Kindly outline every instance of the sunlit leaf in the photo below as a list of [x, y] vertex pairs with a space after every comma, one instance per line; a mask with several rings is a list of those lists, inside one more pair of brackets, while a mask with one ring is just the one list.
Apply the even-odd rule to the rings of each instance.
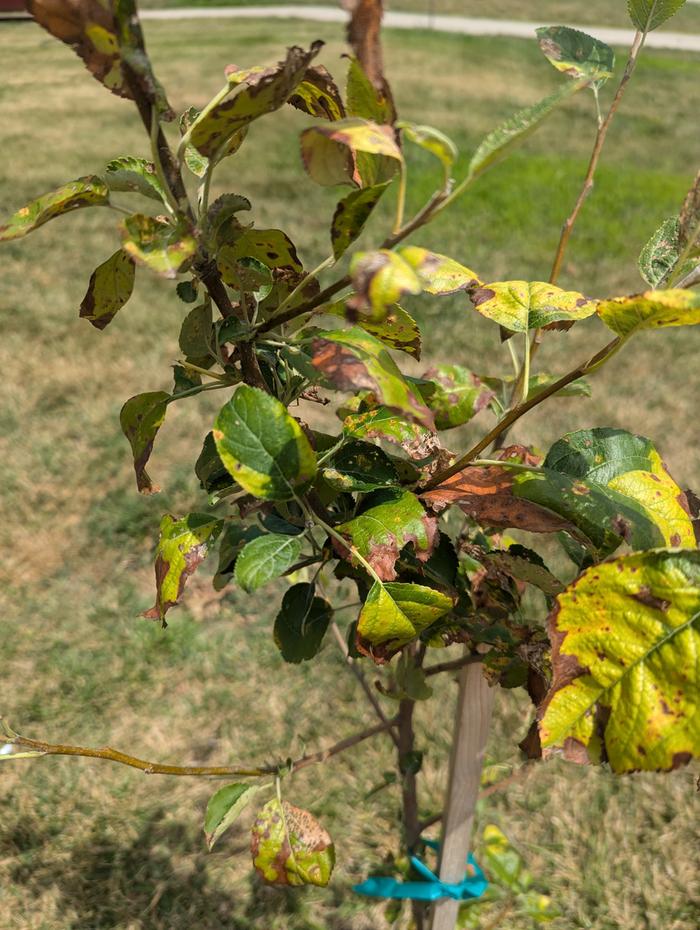
[[398, 416], [386, 407], [380, 406], [364, 412], [348, 415], [343, 422], [344, 433], [349, 437], [366, 440], [382, 440], [397, 445], [412, 459], [418, 463], [433, 459], [440, 447], [439, 439], [434, 431], [420, 424]]
[[160, 489], [153, 485], [145, 467], [151, 454], [155, 437], [165, 418], [170, 395], [165, 392], [148, 392], [136, 395], [128, 400], [123, 406], [120, 413], [120, 422], [122, 430], [131, 446], [138, 490], [142, 493], [155, 493]]
[[423, 290], [434, 295], [446, 295], [455, 293], [481, 284], [477, 275], [467, 267], [448, 257], [416, 246], [409, 246], [400, 249], [399, 254], [414, 270], [419, 277]]
[[353, 191], [339, 202], [333, 216], [331, 226], [331, 238], [334, 256], [336, 260], [340, 258], [361, 233], [371, 214], [391, 182], [387, 181], [381, 184]]
[[615, 56], [612, 48], [601, 41], [581, 31], [565, 26], [551, 26], [536, 29], [540, 48], [547, 59], [556, 69], [577, 80], [584, 79], [599, 86], [614, 74]]
[[216, 791], [209, 800], [205, 814], [204, 829], [207, 844], [209, 851], [236, 820], [256, 795], [263, 790], [263, 786], [247, 783], [235, 783], [225, 786]]
[[653, 31], [670, 18], [685, 4], [685, 0], [628, 0], [628, 11], [631, 19], [636, 28], [643, 32]]
[[[375, 321], [362, 317], [356, 321], [357, 325], [390, 348], [402, 351], [420, 361], [422, 344], [421, 333], [417, 323], [405, 310], [397, 305], [389, 309], [385, 318], [380, 321]], [[347, 315], [344, 302], [340, 302], [327, 308], [322, 312], [345, 319]]]
[[425, 149], [438, 158], [443, 166], [446, 177], [449, 177], [452, 168], [458, 156], [458, 149], [452, 140], [440, 131], [430, 126], [420, 125], [405, 121], [399, 121], [396, 125], [402, 132], [403, 137]]
[[333, 613], [331, 605], [323, 598], [315, 596], [314, 584], [300, 583], [290, 588], [284, 595], [280, 609], [275, 620], [273, 633], [276, 645], [285, 661], [295, 664], [312, 659], [318, 654]]
[[257, 497], [272, 500], [291, 500], [309, 486], [316, 473], [316, 456], [299, 424], [287, 412], [283, 404], [262, 390], [242, 384], [218, 415], [213, 432], [219, 456], [234, 479], [247, 491]]
[[604, 323], [617, 335], [625, 339], [643, 330], [700, 324], [700, 294], [690, 290], [672, 289], [670, 290], [650, 291], [643, 294], [600, 301], [597, 312]]
[[215, 541], [223, 526], [223, 521], [206, 514], [194, 513], [178, 520], [167, 514], [162, 519], [160, 527], [160, 537], [156, 552], [155, 568], [156, 586], [156, 604], [142, 615], [146, 618], [160, 620], [165, 626], [165, 618], [167, 611], [179, 603], [188, 579], [196, 570], [206, 557], [210, 543]]
[[510, 281], [487, 284], [471, 291], [471, 298], [475, 308], [482, 315], [493, 320], [510, 332], [526, 332], [534, 328], [557, 329], [568, 329], [577, 321], [596, 314], [596, 303], [575, 291], [565, 291], [553, 285], [543, 282]]
[[308, 885], [327, 886], [335, 863], [335, 850], [330, 836], [317, 820], [307, 811], [275, 798], [262, 808], [252, 828], [251, 841], [251, 852], [254, 866], [261, 877], [267, 884], [297, 886]]
[[700, 734], [697, 709], [700, 699], [697, 656], [700, 652], [700, 552], [658, 550], [628, 555], [586, 570], [559, 598], [548, 622], [553, 646], [553, 683], [542, 708], [540, 735], [546, 755], [559, 750], [570, 759], [581, 762], [608, 760], [614, 771], [667, 770], [681, 766], [700, 754]]
[[[304, 165], [311, 178], [318, 183], [326, 186], [350, 182], [359, 186], [361, 182], [356, 170], [355, 154], [360, 153], [371, 155], [379, 155], [401, 162], [403, 157], [390, 126], [376, 124], [368, 120], [357, 118], [348, 118], [334, 122], [310, 127], [301, 134], [301, 148]], [[364, 186], [373, 185], [387, 179], [382, 177], [368, 177], [366, 173], [362, 178]]]
[[135, 261], [168, 278], [173, 278], [190, 263], [197, 251], [197, 242], [192, 229], [184, 218], [172, 223], [162, 218], [136, 214], [126, 218], [122, 224], [123, 248]]
[[251, 593], [288, 570], [297, 560], [302, 548], [302, 540], [297, 536], [289, 536], [274, 534], [269, 534], [257, 538], [246, 544], [236, 559], [234, 575], [236, 581], [246, 592]]
[[403, 296], [420, 294], [422, 288], [421, 281], [409, 264], [398, 253], [383, 249], [377, 251], [356, 253], [351, 260], [350, 272], [355, 293], [347, 302], [347, 306], [354, 311], [364, 313], [374, 322], [383, 320], [392, 306], [399, 302]]
[[300, 272], [303, 267], [294, 245], [286, 233], [278, 229], [261, 229], [249, 228], [237, 235], [231, 245], [224, 246], [219, 250], [218, 260], [220, 267], [233, 266], [237, 261], [247, 258], [254, 258], [268, 268]]
[[404, 646], [417, 638], [420, 634], [452, 609], [453, 603], [451, 598], [437, 590], [421, 585], [396, 582], [383, 584], [376, 581], [370, 590], [361, 610], [358, 623], [358, 648], [379, 661], [385, 661]]
[[129, 299], [133, 290], [135, 274], [134, 262], [121, 248], [102, 264], [92, 273], [86, 294], [81, 302], [79, 316], [89, 321], [98, 329], [104, 329]]
[[109, 203], [109, 189], [99, 177], [92, 175], [82, 177], [36, 199], [23, 207], [10, 217], [5, 224], [0, 225], [0, 241], [7, 241], [23, 237], [53, 219], [64, 214], [78, 209], [95, 206], [103, 206]]
[[303, 80], [299, 83], [287, 102], [296, 108], [312, 116], [332, 121], [339, 120], [345, 117], [345, 110], [339, 90], [326, 68], [322, 66], [312, 66], [306, 70]]

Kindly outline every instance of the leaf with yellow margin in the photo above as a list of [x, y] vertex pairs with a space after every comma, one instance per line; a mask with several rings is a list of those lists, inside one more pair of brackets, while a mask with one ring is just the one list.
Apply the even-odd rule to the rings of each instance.
[[700, 323], [700, 294], [690, 290], [678, 289], [650, 291], [637, 295], [600, 301], [597, 310], [599, 316], [608, 328], [625, 340], [639, 331], [687, 325], [696, 325]]

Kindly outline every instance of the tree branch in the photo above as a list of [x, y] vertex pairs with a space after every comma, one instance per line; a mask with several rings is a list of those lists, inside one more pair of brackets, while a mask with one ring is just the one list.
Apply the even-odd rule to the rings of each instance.
[[426, 677], [445, 672], [457, 671], [465, 666], [483, 661], [483, 655], [470, 655], [454, 660], [429, 666], [424, 669], [424, 674]]

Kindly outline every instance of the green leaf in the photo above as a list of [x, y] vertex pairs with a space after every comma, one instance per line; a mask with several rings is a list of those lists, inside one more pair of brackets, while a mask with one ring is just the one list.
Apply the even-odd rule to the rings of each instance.
[[411, 267], [398, 253], [383, 249], [372, 252], [360, 252], [353, 255], [350, 267], [354, 295], [347, 300], [347, 306], [354, 312], [366, 313], [373, 322], [383, 321], [391, 308], [405, 295], [418, 295], [422, 289], [421, 281]]
[[521, 888], [521, 877], [523, 870], [523, 860], [502, 831], [495, 824], [489, 824], [484, 828], [482, 846], [483, 865], [489, 875], [498, 885], [517, 893]]
[[581, 31], [565, 26], [553, 26], [551, 27], [540, 27], [536, 31], [540, 48], [547, 59], [557, 70], [564, 73], [577, 80], [584, 80], [600, 86], [614, 74], [615, 56], [611, 47]]
[[225, 271], [245, 258], [252, 258], [269, 268], [301, 272], [303, 267], [294, 245], [286, 233], [278, 229], [258, 229], [250, 228], [241, 233], [231, 245], [226, 245], [221, 248], [217, 260], [221, 269]]
[[249, 200], [241, 194], [227, 193], [216, 199], [209, 207], [203, 224], [206, 236], [210, 242], [212, 251], [217, 252], [222, 245], [231, 244], [244, 232], [245, 228], [238, 219], [237, 213], [251, 210], [252, 206]]
[[181, 281], [176, 285], [176, 292], [179, 299], [185, 303], [195, 303], [197, 299], [197, 285], [195, 280], [187, 280]]
[[365, 493], [370, 491], [399, 485], [399, 477], [394, 465], [384, 452], [372, 444], [356, 440], [349, 440], [332, 458], [330, 464], [323, 469], [322, 474], [325, 481], [338, 490]]
[[543, 282], [509, 281], [487, 284], [471, 291], [471, 298], [475, 308], [480, 314], [498, 323], [509, 332], [526, 332], [531, 329], [568, 329], [577, 321], [595, 314], [597, 304], [575, 291], [567, 292], [553, 285]]
[[558, 599], [557, 606], [549, 618], [549, 631], [553, 644], [553, 683], [541, 710], [540, 737], [546, 754], [552, 755], [558, 746], [573, 761], [596, 761], [607, 757], [614, 772], [668, 770], [681, 766], [700, 754], [699, 686], [697, 657], [700, 651], [700, 552], [658, 550], [629, 555], [588, 569]]
[[195, 464], [195, 473], [200, 482], [201, 488], [211, 494], [232, 486], [233, 480], [220, 459], [212, 433], [210, 431], [206, 436], [199, 456]]
[[166, 200], [165, 193], [157, 176], [155, 167], [153, 163], [143, 158], [128, 156], [122, 156], [111, 161], [106, 165], [104, 179], [110, 191], [125, 192], [135, 192], [160, 203]]
[[294, 45], [288, 49], [286, 59], [277, 65], [266, 69], [249, 69], [243, 72], [229, 70], [227, 74], [231, 87], [237, 91], [233, 97], [222, 100], [216, 98], [203, 109], [190, 128], [190, 142], [199, 153], [209, 158], [218, 157], [234, 134], [245, 128], [253, 121], [283, 106], [301, 82], [312, 59], [317, 55], [322, 43], [313, 42], [308, 52]]
[[264, 535], [263, 531], [258, 525], [245, 526], [240, 523], [227, 523], [222, 534], [219, 546], [219, 558], [217, 570], [213, 580], [213, 588], [218, 591], [223, 589], [233, 577], [238, 556], [246, 544]]
[[159, 620], [165, 625], [165, 617], [168, 610], [179, 603], [188, 579], [205, 559], [208, 552], [209, 544], [215, 541], [223, 526], [223, 521], [215, 518], [208, 514], [194, 513], [178, 520], [167, 514], [161, 520], [159, 541], [156, 552], [155, 568], [156, 586], [156, 601], [154, 606], [142, 614], [145, 618]]
[[604, 323], [617, 335], [625, 339], [640, 331], [674, 326], [693, 325], [700, 323], [700, 294], [688, 290], [673, 289], [660, 291], [649, 291], [642, 294], [599, 301], [597, 312]]
[[234, 479], [247, 491], [257, 497], [270, 500], [291, 500], [308, 488], [316, 475], [316, 456], [299, 424], [287, 412], [284, 406], [276, 399], [259, 389], [242, 384], [218, 414], [213, 433], [220, 458]]
[[680, 223], [678, 217], [674, 216], [669, 218], [657, 229], [640, 254], [638, 262], [640, 273], [643, 278], [650, 287], [655, 288], [662, 286], [676, 265], [680, 256]]
[[452, 168], [458, 156], [458, 149], [452, 140], [440, 131], [430, 126], [420, 125], [405, 121], [398, 121], [395, 126], [401, 130], [403, 137], [418, 145], [438, 158], [443, 165], [446, 180], [449, 176]]
[[205, 814], [204, 829], [208, 849], [211, 851], [216, 843], [226, 831], [238, 818], [251, 801], [265, 787], [254, 784], [234, 783], [225, 786], [216, 791], [209, 800]]
[[571, 432], [554, 444], [545, 459], [544, 466], [577, 478], [581, 478], [618, 494], [637, 504], [642, 512], [659, 528], [665, 544], [676, 547], [695, 548], [695, 535], [685, 495], [671, 477], [659, 455], [650, 440], [619, 429], [599, 429]]
[[109, 201], [109, 192], [107, 187], [99, 177], [91, 175], [82, 177], [36, 199], [23, 207], [10, 217], [6, 223], [0, 226], [0, 241], [8, 241], [22, 237], [55, 218], [78, 209], [95, 206], [106, 206]]
[[346, 94], [348, 114], [352, 117], [358, 117], [370, 120], [379, 125], [389, 125], [393, 123], [396, 115], [393, 103], [388, 95], [380, 91], [368, 77], [357, 58], [351, 57], [349, 61], [346, 90]]
[[86, 319], [99, 330], [104, 329], [129, 299], [133, 290], [135, 275], [134, 262], [121, 248], [96, 269], [91, 275], [87, 291], [81, 303], [79, 313], [80, 317]]
[[183, 321], [181, 328], [178, 343], [183, 353], [193, 359], [209, 355], [211, 351], [213, 338], [212, 333], [212, 311], [210, 301], [206, 302], [193, 308], [187, 315]]
[[685, 0], [628, 0], [628, 11], [631, 19], [636, 28], [644, 33], [655, 30], [678, 11], [685, 4]]
[[[403, 157], [391, 127], [358, 118], [349, 118], [322, 125], [314, 125], [301, 133], [301, 150], [303, 163], [311, 178], [317, 183], [327, 186], [348, 182], [359, 184], [360, 180], [355, 170], [355, 154], [360, 153], [383, 156], [402, 163]], [[385, 179], [364, 177], [365, 185], [373, 185]]]
[[339, 202], [334, 213], [331, 225], [331, 239], [335, 260], [339, 259], [347, 249], [360, 235], [371, 214], [389, 185], [391, 180], [380, 184], [353, 191]]
[[452, 599], [441, 592], [427, 586], [397, 582], [384, 584], [375, 582], [368, 594], [359, 616], [358, 627], [358, 648], [378, 660], [385, 661], [404, 646], [413, 641], [425, 630], [451, 610], [453, 606]]
[[155, 437], [165, 418], [170, 395], [165, 392], [148, 392], [136, 395], [128, 400], [123, 406], [120, 413], [120, 422], [122, 430], [131, 446], [138, 490], [142, 493], [156, 493], [160, 489], [154, 486], [146, 470], [146, 466], [151, 454]]
[[430, 294], [442, 296], [459, 292], [481, 284], [477, 275], [472, 271], [449, 257], [415, 246], [409, 246], [398, 250], [401, 257], [412, 267], [419, 277], [423, 290]]
[[413, 460], [419, 463], [428, 461], [434, 458], [441, 447], [436, 433], [422, 425], [396, 416], [388, 407], [377, 407], [365, 412], [348, 415], [343, 422], [343, 429], [346, 436], [366, 440], [382, 440], [397, 445]]
[[284, 574], [297, 560], [302, 548], [302, 540], [297, 536], [269, 534], [257, 538], [247, 544], [236, 559], [234, 575], [236, 581], [246, 592], [251, 593], [270, 581]]
[[345, 110], [339, 90], [326, 68], [322, 66], [312, 66], [306, 70], [303, 79], [287, 102], [294, 107], [312, 116], [333, 121], [342, 119], [345, 115]]
[[173, 278], [189, 264], [197, 250], [197, 243], [192, 229], [182, 217], [175, 224], [158, 217], [136, 214], [126, 218], [122, 223], [123, 249], [139, 263], [168, 278]]
[[321, 332], [313, 342], [313, 364], [338, 390], [356, 391], [364, 388], [373, 391], [381, 403], [394, 412], [432, 429], [434, 424], [431, 412], [416, 396], [409, 386], [383, 344], [373, 336], [358, 327], [353, 327], [345, 330]]
[[[356, 321], [357, 325], [390, 348], [405, 352], [414, 358], [420, 360], [422, 344], [421, 333], [417, 323], [400, 305], [395, 305], [388, 310], [386, 318], [378, 322], [363, 317]], [[341, 301], [323, 310], [324, 313], [346, 319], [345, 303]]]
[[382, 580], [391, 581], [397, 577], [395, 565], [401, 551], [409, 543], [413, 545], [417, 557], [421, 562], [428, 559], [437, 540], [437, 520], [426, 513], [418, 498], [410, 492], [399, 489], [380, 493], [366, 500], [368, 505], [364, 511], [353, 519], [336, 527], [337, 531], [349, 540]]
[[535, 104], [520, 110], [500, 126], [487, 135], [476, 150], [469, 165], [469, 176], [474, 178], [499, 161], [513, 148], [521, 143], [534, 132], [555, 109], [585, 85], [579, 82], [567, 82], [556, 92]]
[[273, 634], [275, 642], [286, 662], [297, 664], [314, 658], [319, 652], [333, 613], [331, 605], [325, 599], [315, 596], [314, 584], [300, 583], [291, 587], [285, 594], [275, 621]]
[[293, 886], [314, 885], [325, 887], [329, 882], [335, 862], [335, 850], [330, 835], [311, 814], [286, 802], [275, 798], [267, 803], [260, 812], [252, 829], [251, 850], [254, 865], [261, 878], [268, 884]]
[[431, 381], [435, 388], [425, 400], [435, 417], [435, 425], [438, 430], [450, 429], [467, 423], [479, 412], [488, 406], [494, 395], [474, 373], [460, 365], [440, 365], [425, 372], [423, 378]]

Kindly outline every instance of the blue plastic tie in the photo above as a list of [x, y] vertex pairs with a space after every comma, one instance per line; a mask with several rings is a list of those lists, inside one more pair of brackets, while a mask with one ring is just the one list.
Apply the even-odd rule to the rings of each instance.
[[[366, 896], [391, 899], [406, 899], [424, 901], [434, 901], [443, 898], [449, 898], [461, 901], [482, 897], [488, 886], [488, 880], [470, 853], [467, 862], [471, 872], [459, 883], [445, 883], [416, 856], [411, 856], [412, 867], [426, 880], [420, 881], [401, 882], [391, 877], [378, 876], [369, 878], [354, 887], [353, 891]], [[424, 840], [425, 845], [435, 850], [439, 850], [439, 842]]]

